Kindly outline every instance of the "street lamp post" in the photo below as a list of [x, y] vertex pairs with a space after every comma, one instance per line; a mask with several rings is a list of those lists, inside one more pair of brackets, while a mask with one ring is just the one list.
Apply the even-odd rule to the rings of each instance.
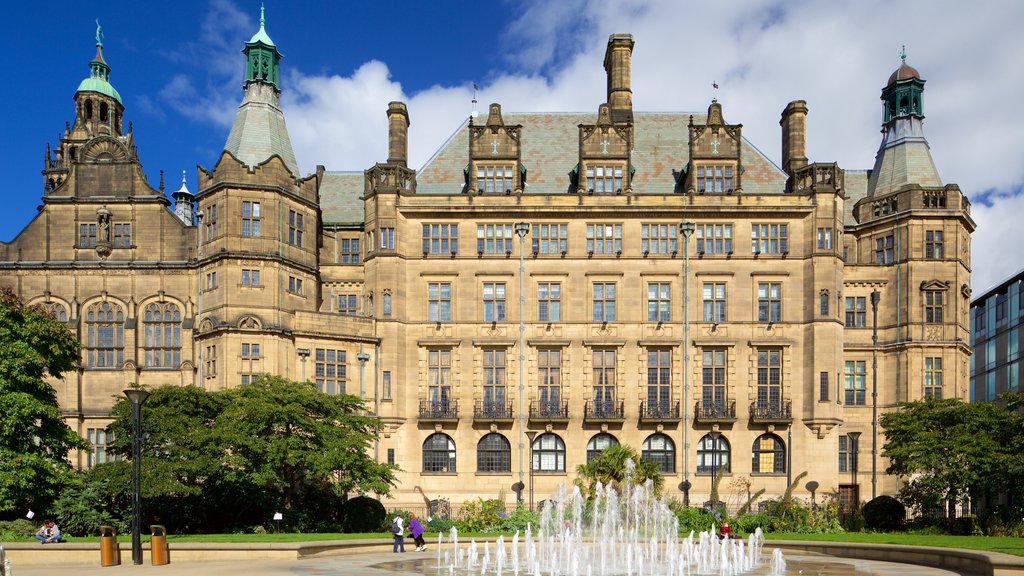
[[689, 506], [689, 489], [691, 485], [689, 481], [688, 455], [689, 447], [688, 441], [689, 425], [689, 320], [688, 316], [689, 300], [689, 239], [695, 230], [694, 222], [684, 221], [679, 224], [679, 230], [682, 238], [683, 260], [682, 297], [683, 349], [682, 380], [683, 406], [683, 440], [682, 444], [683, 456], [683, 480], [681, 484], [684, 494], [684, 505]]
[[534, 464], [533, 466], [534, 454], [533, 452], [534, 448], [533, 444], [537, 433], [536, 431], [526, 431], [525, 433], [529, 439], [530, 447], [530, 462], [529, 485], [529, 509], [533, 512], [534, 502]]
[[846, 435], [850, 438], [850, 456], [849, 464], [851, 475], [850, 511], [856, 511], [857, 503], [859, 499], [859, 491], [857, 481], [857, 474], [859, 451], [859, 437], [862, 432], [850, 432]]
[[141, 415], [141, 406], [149, 396], [149, 392], [138, 388], [131, 388], [123, 391], [132, 406], [132, 517], [131, 525], [132, 535], [132, 560], [134, 565], [142, 565], [142, 556], [140, 531], [141, 527], [141, 446], [142, 438]]
[[364, 398], [364, 370], [366, 362], [371, 359], [371, 355], [361, 350], [356, 354], [356, 358], [359, 362], [359, 366], [360, 370], [359, 375], [359, 396], [362, 401]]
[[524, 475], [523, 471], [524, 463], [524, 397], [525, 393], [524, 380], [525, 359], [524, 340], [525, 327], [524, 322], [525, 298], [524, 289], [524, 271], [525, 236], [529, 233], [530, 225], [526, 222], [517, 222], [514, 229], [519, 239], [519, 320], [518, 359], [518, 403], [519, 447], [519, 465], [518, 484], [520, 488], [517, 494], [517, 502], [522, 504], [522, 491]]
[[872, 449], [871, 474], [872, 499], [876, 498], [877, 468], [877, 463], [876, 459], [877, 449], [877, 384], [878, 380], [877, 373], [877, 320], [878, 306], [880, 299], [880, 292], [877, 290], [872, 290], [870, 297], [873, 315], [872, 338]]

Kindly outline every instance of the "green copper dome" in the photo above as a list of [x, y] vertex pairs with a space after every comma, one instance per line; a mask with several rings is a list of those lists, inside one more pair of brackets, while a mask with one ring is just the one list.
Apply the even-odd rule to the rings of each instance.
[[123, 104], [120, 96], [116, 89], [107, 81], [103, 79], [94, 77], [90, 77], [83, 80], [78, 87], [77, 92], [96, 92], [113, 98]]
[[96, 92], [115, 99], [118, 103], [123, 104], [120, 96], [116, 89], [109, 83], [109, 78], [111, 69], [106, 63], [103, 57], [102, 50], [103, 46], [102, 41], [102, 31], [97, 20], [96, 45], [97, 51], [94, 58], [90, 63], [90, 76], [82, 81], [78, 87], [77, 92]]

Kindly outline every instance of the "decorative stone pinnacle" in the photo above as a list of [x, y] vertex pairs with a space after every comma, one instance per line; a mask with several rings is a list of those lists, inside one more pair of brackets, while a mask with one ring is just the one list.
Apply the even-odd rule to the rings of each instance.
[[902, 62], [903, 60], [904, 64], [907, 56], [905, 45], [901, 45], [901, 51], [900, 55]]

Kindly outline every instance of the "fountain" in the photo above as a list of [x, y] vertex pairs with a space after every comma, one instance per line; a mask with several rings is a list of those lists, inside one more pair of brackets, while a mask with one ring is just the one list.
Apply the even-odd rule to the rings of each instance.
[[[651, 483], [632, 485], [627, 481], [621, 495], [611, 487], [598, 484], [595, 497], [588, 501], [576, 486], [569, 495], [563, 485], [544, 506], [536, 532], [529, 525], [521, 536], [517, 531], [508, 546], [504, 537], [498, 537], [493, 544], [484, 543], [482, 555], [475, 540], [460, 548], [457, 530], [453, 526], [448, 537], [438, 534], [437, 574], [516, 576], [682, 576], [704, 575], [731, 576], [750, 572], [759, 566], [764, 538], [759, 528], [746, 542], [741, 539], [719, 539], [714, 529], [680, 538], [678, 520], [665, 503], [655, 496]], [[780, 550], [774, 550], [769, 567], [771, 576], [779, 576], [785, 573], [785, 563]]]

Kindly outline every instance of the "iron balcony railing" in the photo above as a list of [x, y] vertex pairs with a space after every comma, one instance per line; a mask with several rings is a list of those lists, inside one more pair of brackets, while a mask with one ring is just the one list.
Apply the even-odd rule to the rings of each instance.
[[605, 421], [624, 420], [624, 402], [620, 401], [586, 401], [584, 411], [584, 419], [590, 421]]
[[512, 403], [508, 401], [484, 400], [477, 400], [474, 405], [474, 419], [479, 420], [509, 420], [513, 419]]
[[750, 421], [758, 423], [788, 423], [792, 422], [791, 400], [776, 400], [774, 401], [756, 401], [751, 403], [750, 408]]
[[564, 400], [547, 400], [531, 401], [529, 409], [529, 419], [534, 420], [551, 421], [568, 420], [569, 416], [568, 401]]
[[640, 419], [644, 421], [658, 421], [662, 422], [669, 421], [676, 421], [680, 420], [680, 406], [679, 402], [662, 401], [654, 402], [647, 402], [641, 401], [639, 407]]
[[696, 401], [694, 410], [695, 420], [698, 422], [730, 422], [736, 420], [736, 404], [735, 400], [727, 399], [722, 400], [702, 401]]
[[419, 420], [458, 420], [458, 401], [453, 399], [446, 400], [421, 400], [419, 407]]

